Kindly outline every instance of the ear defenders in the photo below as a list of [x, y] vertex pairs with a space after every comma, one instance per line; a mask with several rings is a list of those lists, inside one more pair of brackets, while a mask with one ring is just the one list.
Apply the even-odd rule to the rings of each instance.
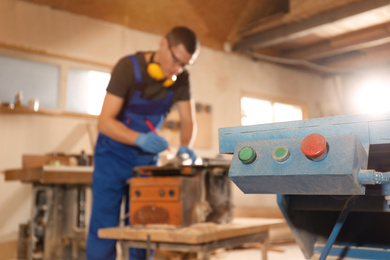
[[175, 75], [170, 78], [166, 78], [164, 74], [160, 65], [160, 64], [157, 63], [153, 61], [154, 56], [154, 52], [151, 57], [150, 61], [147, 67], [147, 71], [150, 77], [155, 80], [157, 81], [161, 81], [163, 86], [165, 87], [169, 87], [172, 85], [173, 85], [177, 78], [176, 75]]

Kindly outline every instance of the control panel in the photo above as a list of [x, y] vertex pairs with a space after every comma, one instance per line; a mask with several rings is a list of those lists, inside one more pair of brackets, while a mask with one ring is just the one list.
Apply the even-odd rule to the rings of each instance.
[[364, 194], [366, 188], [359, 183], [358, 176], [359, 171], [367, 168], [367, 153], [360, 142], [359, 138], [354, 134], [326, 136], [316, 133], [311, 133], [304, 137], [296, 138], [265, 140], [258, 140], [239, 142], [236, 145], [232, 162], [229, 173], [231, 180], [245, 193], [296, 194], [326, 194], [341, 195]]

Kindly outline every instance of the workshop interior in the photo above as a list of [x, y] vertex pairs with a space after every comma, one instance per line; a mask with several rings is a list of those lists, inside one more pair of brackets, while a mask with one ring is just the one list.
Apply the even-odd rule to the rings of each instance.
[[168, 141], [169, 149], [161, 152], [156, 166], [140, 165], [132, 169], [132, 177], [127, 180], [129, 200], [123, 200], [118, 225], [98, 230], [100, 238], [117, 240], [117, 260], [128, 259], [128, 247], [143, 248], [154, 260], [181, 259], [230, 260], [234, 259], [293, 260], [390, 259], [390, 128], [390, 0], [263, 0], [217, 1], [59, 0], [1, 0], [0, 8], [0, 260], [86, 260], [86, 247], [92, 201], [92, 180], [95, 148], [99, 133], [97, 124], [112, 70], [119, 58], [141, 51], [158, 50], [161, 37], [174, 26], [187, 26], [197, 34], [201, 46], [198, 60], [188, 68], [196, 125], [196, 135], [192, 148], [199, 157], [194, 162], [186, 155], [177, 156], [180, 145], [180, 111], [174, 105], [157, 133]]

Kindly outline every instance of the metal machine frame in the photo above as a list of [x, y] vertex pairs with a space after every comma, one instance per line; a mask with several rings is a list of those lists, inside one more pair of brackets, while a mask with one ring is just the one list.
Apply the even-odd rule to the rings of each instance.
[[[245, 193], [260, 194], [277, 193], [278, 204], [298, 243], [307, 259], [390, 259], [390, 226], [388, 222], [390, 215], [389, 203], [390, 199], [390, 139], [390, 114], [374, 115], [354, 115], [259, 125], [225, 128], [219, 130], [220, 153], [234, 154], [228, 177]], [[326, 156], [320, 160], [310, 158], [302, 152], [302, 140], [313, 134], [318, 134], [325, 138], [327, 143]], [[272, 155], [273, 149], [281, 145], [287, 149], [282, 161]], [[252, 151], [248, 158], [240, 157], [240, 151], [248, 146]]]

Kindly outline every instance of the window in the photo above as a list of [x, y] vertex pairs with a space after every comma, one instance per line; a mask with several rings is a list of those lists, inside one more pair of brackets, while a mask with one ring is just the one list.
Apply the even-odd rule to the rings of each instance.
[[0, 56], [0, 101], [3, 103], [13, 103], [17, 92], [21, 91], [24, 105], [31, 99], [39, 99], [40, 105], [43, 107], [54, 109], [58, 107], [59, 103], [59, 89], [60, 67], [55, 65], [5, 56]]
[[15, 50], [11, 50], [0, 47], [0, 103], [13, 104], [17, 93], [21, 93], [21, 106], [27, 106], [30, 100], [39, 100], [39, 109], [46, 110], [54, 110], [62, 112], [73, 112], [85, 114], [96, 115], [100, 114], [107, 86], [110, 79], [110, 66], [99, 65], [86, 61], [74, 61], [70, 59], [61, 58]]
[[87, 70], [69, 69], [68, 71], [67, 92], [66, 111], [84, 113], [94, 115], [99, 115], [101, 111], [102, 106], [106, 92], [106, 88], [110, 79], [110, 74], [103, 72]]
[[251, 125], [268, 123], [289, 121], [298, 120], [302, 120], [304, 117], [304, 110], [305, 106], [302, 104], [293, 104], [298, 102], [278, 101], [275, 99], [253, 97], [256, 95], [252, 95], [244, 94], [241, 99], [241, 125]]

